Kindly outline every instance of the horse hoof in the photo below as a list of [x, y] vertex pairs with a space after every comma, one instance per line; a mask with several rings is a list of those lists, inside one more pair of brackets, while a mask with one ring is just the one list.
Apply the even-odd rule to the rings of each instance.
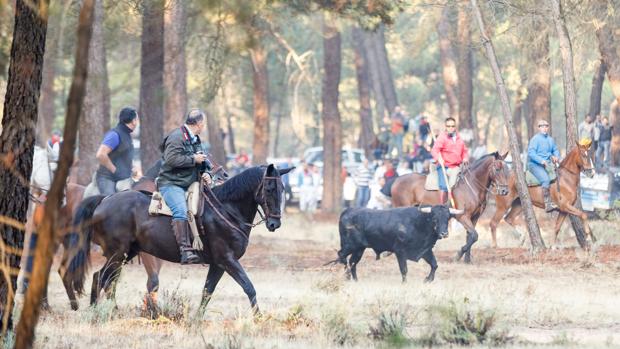
[[43, 300], [41, 304], [41, 310], [43, 311], [47, 311], [45, 312], [51, 311], [51, 308], [47, 300]]
[[463, 255], [463, 253], [459, 251], [459, 253], [458, 251], [455, 257], [454, 260], [456, 262], [460, 261]]
[[427, 277], [424, 279], [424, 283], [429, 283], [433, 282], [434, 279], [432, 278]]
[[75, 311], [77, 311], [79, 308], [79, 303], [76, 301], [70, 301], [70, 305], [72, 310]]

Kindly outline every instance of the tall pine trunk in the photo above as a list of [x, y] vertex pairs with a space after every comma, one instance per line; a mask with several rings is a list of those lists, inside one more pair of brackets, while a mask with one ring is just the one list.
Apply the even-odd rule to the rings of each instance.
[[372, 150], [372, 143], [374, 139], [374, 134], [372, 116], [370, 101], [370, 87], [369, 76], [368, 61], [364, 54], [363, 37], [362, 30], [358, 27], [353, 27], [352, 32], [352, 40], [354, 51], [354, 64], [355, 64], [359, 98], [360, 112], [359, 110], [360, 122], [360, 134], [358, 140], [358, 146], [365, 150], [365, 154], [367, 158], [371, 158]]
[[41, 226], [38, 232], [38, 242], [34, 257], [33, 269], [30, 284], [26, 294], [23, 308], [16, 332], [15, 349], [21, 349], [32, 348], [34, 340], [35, 330], [41, 309], [41, 302], [46, 290], [54, 252], [56, 251], [56, 241], [55, 236], [59, 235], [58, 216], [62, 202], [65, 185], [72, 163], [83, 99], [86, 92], [86, 87], [88, 71], [89, 47], [94, 18], [95, 0], [85, 0], [82, 4], [79, 19], [78, 37], [75, 64], [72, 83], [67, 104], [67, 111], [63, 144], [61, 148], [59, 165], [46, 202], [44, 215]]
[[168, 7], [165, 14], [164, 33], [165, 61], [164, 68], [165, 104], [164, 127], [164, 132], [167, 133], [183, 124], [186, 112], [188, 107], [187, 88], [187, 69], [185, 49], [187, 18], [187, 3], [184, 1], [173, 1]]
[[551, 74], [549, 52], [549, 37], [546, 27], [548, 25], [541, 20], [534, 23], [534, 32], [540, 34], [530, 40], [531, 44], [527, 49], [528, 61], [534, 64], [531, 74], [528, 78], [529, 82], [528, 91], [528, 107], [530, 123], [528, 125], [529, 136], [531, 137], [538, 132], [536, 126], [539, 120], [544, 120], [548, 122], [550, 126], [549, 132], [553, 135], [553, 124], [551, 121]]
[[12, 316], [14, 295], [17, 289], [17, 279], [24, 239], [24, 229], [29, 197], [29, 179], [31, 175], [40, 90], [42, 81], [42, 72], [46, 38], [48, 1], [44, 0], [16, 0], [15, 19], [10, 57], [8, 78], [3, 110], [2, 129], [0, 136], [0, 207], [0, 232], [6, 249], [3, 257], [7, 267], [1, 271], [0, 282], [0, 325], [3, 337], [12, 325]]
[[268, 53], [265, 48], [262, 41], [263, 37], [260, 33], [253, 34], [257, 39], [254, 47], [250, 49], [250, 54], [253, 70], [253, 116], [254, 120], [253, 139], [253, 164], [258, 165], [265, 164], [269, 149], [269, 92], [267, 62]]
[[457, 36], [457, 47], [458, 63], [457, 67], [458, 81], [458, 96], [459, 106], [458, 122], [460, 130], [473, 130], [474, 124], [472, 117], [473, 97], [473, 83], [472, 81], [473, 59], [471, 47], [471, 13], [468, 3], [465, 1], [458, 5]]
[[338, 106], [339, 96], [339, 88], [341, 69], [341, 35], [329, 15], [325, 14], [323, 20], [324, 72], [322, 86], [322, 105], [324, 164], [323, 171], [323, 193], [321, 207], [324, 212], [335, 213], [340, 210], [342, 197], [341, 166], [342, 130], [341, 119]]
[[[563, 81], [566, 124], [566, 147], [567, 153], [575, 146], [578, 140], [577, 119], [577, 99], [576, 95], [572, 45], [570, 37], [564, 20], [564, 16], [560, 0], [549, 0], [553, 15], [553, 19], [558, 37], [562, 61]], [[584, 223], [579, 217], [568, 214], [570, 220], [578, 241], [582, 248], [587, 248], [587, 243], [585, 233]], [[579, 191], [577, 193], [577, 199], [574, 206], [581, 210], [581, 199]], [[576, 187], [579, 188], [579, 180]]]
[[374, 40], [371, 32], [363, 31], [363, 39], [365, 55], [368, 61], [368, 66], [372, 92], [375, 102], [376, 120], [378, 125], [381, 125], [383, 117], [386, 115], [386, 107], [384, 94], [381, 85], [381, 75], [378, 67], [379, 65], [374, 43]]
[[398, 104], [398, 100], [389, 60], [389, 58], [386, 46], [385, 35], [385, 25], [381, 23], [374, 33], [371, 34], [374, 44], [374, 48], [376, 55], [381, 86], [386, 106], [391, 115]]
[[163, 138], [163, 117], [164, 105], [163, 94], [164, 88], [163, 83], [164, 61], [164, 0], [143, 0], [142, 5], [143, 10], [142, 23], [141, 68], [140, 73], [140, 98], [139, 115], [141, 119], [140, 146], [142, 168], [146, 169], [153, 165], [161, 156], [159, 145]]
[[601, 113], [601, 106], [602, 90], [604, 82], [606, 71], [606, 67], [605, 63], [602, 58], [601, 58], [596, 67], [592, 80], [592, 85], [590, 97], [589, 114], [594, 118]]
[[439, 46], [440, 58], [442, 70], [442, 78], [444, 86], [444, 90], [446, 95], [446, 102], [448, 106], [448, 115], [454, 117], [458, 116], [458, 107], [459, 103], [457, 95], [458, 85], [458, 77], [454, 54], [452, 46], [452, 42], [454, 31], [451, 24], [451, 16], [452, 9], [450, 6], [446, 5], [443, 10], [439, 21], [437, 27]]
[[512, 122], [512, 118], [508, 96], [495, 51], [491, 39], [487, 34], [481, 12], [476, 0], [471, 0], [472, 9], [480, 31], [483, 44], [492, 69], [500, 99], [502, 109], [502, 113], [508, 134], [509, 138], [510, 150], [513, 160], [514, 170], [516, 174], [517, 183], [517, 189], [523, 208], [526, 222], [533, 250], [537, 253], [545, 249], [544, 241], [542, 239], [527, 186], [525, 181], [524, 170], [520, 157], [521, 152], [518, 145], [516, 132]]
[[83, 115], [81, 116], [79, 124], [79, 136], [78, 156], [79, 162], [77, 179], [79, 184], [86, 185], [91, 181], [93, 174], [98, 166], [98, 162], [95, 155], [103, 136], [104, 131], [100, 126], [106, 118], [105, 103], [105, 90], [104, 86], [107, 81], [106, 77], [104, 41], [104, 11], [103, 0], [95, 0], [94, 17], [88, 60], [88, 80], [86, 84], [86, 93], [82, 110]]

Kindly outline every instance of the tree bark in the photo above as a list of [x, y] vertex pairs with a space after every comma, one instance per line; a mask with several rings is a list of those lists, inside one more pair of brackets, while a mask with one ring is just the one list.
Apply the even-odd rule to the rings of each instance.
[[[567, 152], [575, 146], [578, 140], [577, 119], [577, 101], [576, 94], [572, 47], [571, 40], [565, 22], [560, 0], [549, 0], [553, 15], [553, 21], [557, 32], [562, 60], [563, 81], [566, 123], [566, 146]], [[572, 215], [568, 215], [576, 235], [577, 239], [582, 248], [587, 248], [585, 236], [584, 222], [579, 217]], [[574, 206], [581, 210], [581, 197], [578, 189], [577, 194], [577, 198]], [[576, 187], [579, 188], [579, 180]]]
[[486, 31], [481, 12], [476, 0], [471, 0], [472, 8], [480, 31], [483, 44], [492, 69], [500, 99], [502, 108], [502, 112], [508, 133], [509, 138], [510, 150], [512, 156], [514, 169], [517, 181], [517, 189], [522, 204], [533, 251], [537, 253], [545, 249], [545, 245], [540, 233], [539, 227], [537, 223], [528, 189], [525, 181], [523, 165], [520, 158], [521, 152], [518, 145], [515, 129], [512, 120], [508, 96], [492, 42]]
[[522, 91], [524, 90], [520, 88], [515, 99], [515, 107], [513, 113], [512, 121], [515, 129], [515, 132], [519, 149], [523, 149], [523, 142], [522, 123], [522, 119], [524, 99]]
[[38, 242], [34, 257], [33, 270], [30, 285], [27, 291], [23, 308], [16, 332], [15, 348], [19, 349], [32, 348], [34, 340], [35, 328], [40, 314], [41, 302], [47, 286], [53, 255], [56, 250], [55, 236], [59, 228], [57, 224], [59, 212], [62, 202], [66, 179], [73, 161], [73, 155], [75, 147], [82, 104], [86, 90], [86, 86], [88, 71], [89, 47], [94, 18], [94, 0], [84, 0], [79, 18], [78, 37], [75, 65], [72, 84], [67, 105], [67, 113], [63, 143], [61, 148], [59, 166], [56, 173], [46, 202], [44, 216], [41, 226], [38, 232]]
[[381, 80], [378, 65], [379, 65], [377, 55], [374, 48], [372, 33], [363, 30], [363, 39], [365, 55], [368, 61], [368, 65], [372, 90], [372, 92], [375, 102], [376, 119], [377, 125], [381, 125], [386, 110], [385, 99], [381, 85]]
[[2, 335], [6, 334], [7, 329], [12, 328], [12, 316], [14, 295], [17, 288], [17, 280], [24, 240], [24, 225], [26, 221], [29, 193], [29, 179], [31, 174], [40, 91], [47, 25], [47, 14], [49, 2], [45, 0], [17, 0], [8, 76], [2, 123], [2, 132], [0, 136], [0, 202], [0, 232], [6, 249], [3, 257], [6, 267], [1, 271], [0, 282], [0, 324]]
[[107, 81], [106, 75], [104, 41], [104, 11], [103, 0], [95, 0], [95, 4], [92, 33], [92, 37], [90, 43], [88, 62], [88, 80], [86, 84], [86, 93], [82, 110], [83, 114], [80, 118], [79, 127], [78, 165], [77, 174], [78, 185], [87, 185], [91, 182], [93, 174], [98, 166], [98, 162], [95, 155], [102, 139], [104, 131], [100, 125], [106, 120], [105, 101], [105, 84]]
[[324, 72], [322, 86], [322, 107], [324, 163], [323, 172], [323, 193], [321, 207], [324, 212], [335, 213], [340, 210], [342, 197], [341, 165], [342, 132], [341, 119], [338, 106], [341, 68], [341, 36], [332, 19], [326, 14], [323, 19]]
[[254, 47], [249, 50], [253, 69], [253, 116], [254, 120], [253, 137], [253, 164], [258, 165], [264, 164], [268, 155], [269, 147], [269, 86], [267, 64], [268, 53], [261, 42], [263, 36], [256, 32], [253, 34], [256, 39]]
[[446, 5], [443, 10], [439, 21], [437, 27], [440, 57], [442, 71], [442, 75], [446, 97], [446, 102], [448, 106], [448, 115], [454, 117], [458, 117], [458, 108], [459, 102], [457, 97], [458, 83], [458, 77], [454, 54], [451, 41], [454, 33], [450, 20], [452, 9], [450, 6]]
[[141, 118], [140, 147], [142, 168], [150, 168], [161, 156], [159, 145], [163, 138], [163, 115], [164, 105], [163, 94], [164, 88], [163, 83], [164, 61], [164, 0], [143, 0], [142, 5], [143, 10], [142, 23], [142, 33], [140, 83], [140, 99], [139, 114]]
[[601, 114], [601, 106], [602, 90], [604, 82], [606, 70], [606, 65], [602, 58], [601, 59], [596, 67], [592, 82], [592, 87], [590, 97], [589, 115], [591, 115], [594, 119], [596, 116]]
[[612, 165], [617, 166], [620, 162], [620, 104], [618, 99], [614, 99], [610, 106], [609, 117], [610, 125], [614, 126], [613, 127], [612, 134], [611, 151], [611, 159]]
[[221, 134], [221, 130], [219, 120], [212, 111], [206, 111], [207, 121], [207, 129], [209, 142], [211, 146], [210, 152], [213, 156], [217, 163], [225, 167], [226, 161], [226, 153], [223, 142]]
[[378, 71], [386, 107], [391, 115], [398, 104], [398, 100], [396, 92], [388, 55], [386, 47], [385, 36], [385, 24], [380, 24], [376, 31], [370, 34], [373, 39], [375, 53], [376, 53]]
[[457, 43], [458, 64], [457, 68], [458, 82], [458, 96], [459, 106], [458, 123], [461, 130], [469, 129], [473, 130], [474, 124], [472, 118], [473, 94], [473, 84], [472, 80], [473, 60], [471, 48], [471, 16], [470, 9], [465, 0], [458, 7], [457, 35], [458, 45]]
[[352, 40], [354, 52], [354, 64], [355, 64], [359, 98], [360, 112], [360, 134], [358, 140], [358, 146], [365, 150], [366, 157], [370, 159], [373, 150], [372, 145], [374, 138], [374, 134], [371, 108], [370, 101], [370, 85], [368, 71], [368, 61], [364, 54], [363, 41], [363, 35], [362, 30], [358, 27], [353, 27], [352, 32]]
[[166, 94], [165, 103], [164, 131], [167, 133], [183, 124], [187, 110], [187, 69], [185, 49], [187, 18], [187, 3], [184, 1], [173, 1], [165, 13], [164, 34], [165, 55], [164, 76], [164, 82]]
[[539, 34], [535, 37], [531, 37], [530, 44], [526, 50], [528, 57], [528, 61], [534, 65], [533, 69], [529, 78], [528, 95], [528, 99], [530, 116], [529, 117], [530, 121], [528, 130], [530, 138], [538, 132], [536, 126], [540, 119], [548, 122], [550, 126], [549, 131], [553, 135], [553, 124], [551, 121], [551, 75], [549, 51], [549, 37], [546, 26], [549, 25], [541, 20], [534, 23], [533, 32]]

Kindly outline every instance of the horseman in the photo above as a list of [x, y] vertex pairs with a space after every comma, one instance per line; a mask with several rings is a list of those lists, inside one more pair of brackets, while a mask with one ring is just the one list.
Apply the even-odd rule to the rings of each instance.
[[469, 161], [468, 149], [456, 130], [456, 121], [452, 116], [445, 119], [445, 131], [438, 136], [431, 151], [432, 156], [437, 162], [438, 184], [440, 192], [440, 199], [442, 204], [446, 202], [448, 191], [448, 183], [446, 183], [447, 174], [444, 174], [444, 167], [446, 171], [451, 168], [457, 168], [462, 165], [467, 165]]
[[210, 170], [211, 165], [204, 153], [199, 135], [205, 129], [205, 114], [199, 109], [192, 109], [187, 116], [185, 124], [173, 131], [165, 137], [160, 147], [163, 155], [163, 163], [157, 179], [158, 188], [166, 203], [170, 208], [173, 214], [172, 225], [181, 256], [181, 264], [196, 264], [200, 262], [200, 258], [192, 248], [190, 238], [190, 228], [188, 222], [188, 209], [185, 194], [191, 184], [200, 180], [201, 176], [206, 170]]
[[549, 123], [543, 119], [538, 122], [539, 133], [534, 136], [530, 141], [528, 147], [528, 161], [527, 168], [541, 184], [543, 192], [545, 211], [550, 212], [558, 208], [552, 201], [550, 195], [550, 179], [548, 171], [552, 169], [553, 164], [557, 165], [559, 162], [559, 152], [553, 138], [548, 134], [549, 128]]
[[100, 192], [103, 195], [111, 195], [115, 193], [117, 182], [129, 179], [132, 174], [132, 164], [134, 148], [131, 137], [131, 134], [135, 129], [139, 123], [137, 111], [131, 107], [125, 107], [120, 112], [118, 116], [119, 121], [117, 126], [106, 133], [102, 142], [96, 154], [96, 157], [100, 164], [96, 174], [96, 182]]

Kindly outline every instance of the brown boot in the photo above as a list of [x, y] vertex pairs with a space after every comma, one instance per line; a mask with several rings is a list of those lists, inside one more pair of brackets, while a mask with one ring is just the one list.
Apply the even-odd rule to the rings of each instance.
[[549, 188], [542, 188], [543, 192], [544, 201], [545, 209], [546, 212], [552, 212], [552, 211], [557, 209], [558, 208], [553, 202], [551, 198]]
[[173, 220], [172, 224], [175, 235], [176, 240], [179, 247], [181, 257], [180, 264], [196, 264], [200, 263], [200, 259], [198, 255], [194, 252], [191, 246], [190, 233], [188, 221], [182, 220]]

